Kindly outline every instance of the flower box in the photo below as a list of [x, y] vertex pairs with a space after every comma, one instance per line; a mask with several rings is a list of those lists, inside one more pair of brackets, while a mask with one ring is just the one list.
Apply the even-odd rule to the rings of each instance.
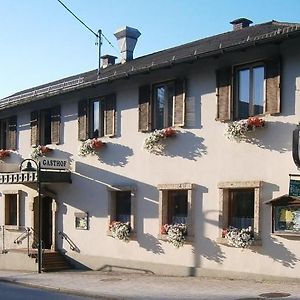
[[98, 154], [98, 153], [106, 144], [98, 138], [95, 138], [91, 139], [87, 139], [87, 140], [82, 142], [79, 149], [79, 155], [81, 156], [94, 155]]
[[10, 151], [8, 150], [1, 149], [0, 152], [0, 159], [2, 159], [10, 156]]
[[121, 240], [125, 242], [129, 242], [131, 231], [131, 227], [129, 222], [123, 223], [125, 222], [114, 221], [110, 224], [109, 229], [113, 237], [117, 239]]
[[247, 248], [251, 246], [253, 244], [254, 240], [254, 236], [251, 225], [250, 227], [240, 229], [233, 227], [231, 227], [224, 229], [223, 228], [222, 237], [226, 239], [228, 245], [238, 248]]
[[40, 145], [39, 145], [35, 147], [34, 146], [31, 154], [31, 158], [36, 160], [40, 157], [44, 157], [45, 156], [49, 153], [52, 152], [52, 149], [46, 146]]
[[262, 118], [254, 117], [249, 117], [248, 119], [244, 120], [235, 121], [228, 124], [226, 132], [226, 136], [230, 139], [234, 139], [239, 142], [247, 139], [247, 132], [253, 131], [257, 128], [259, 128], [264, 127], [265, 123], [265, 122]]
[[186, 239], [187, 231], [187, 225], [185, 224], [176, 224], [168, 225], [170, 224], [166, 224], [162, 226], [161, 230], [161, 234], [167, 235], [167, 241], [172, 244], [177, 248], [182, 247]]
[[156, 130], [150, 133], [150, 135], [145, 139], [144, 144], [144, 149], [152, 153], [158, 153], [163, 151], [165, 147], [165, 145], [164, 140], [168, 138], [176, 136], [177, 133], [176, 130], [171, 127], [163, 129], [159, 130]]

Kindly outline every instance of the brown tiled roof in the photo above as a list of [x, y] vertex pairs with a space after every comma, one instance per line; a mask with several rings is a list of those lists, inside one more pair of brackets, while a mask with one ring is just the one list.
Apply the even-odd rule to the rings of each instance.
[[48, 97], [54, 95], [71, 91], [72, 90], [102, 83], [119, 79], [168, 66], [190, 61], [193, 60], [239, 49], [254, 46], [258, 44], [267, 43], [276, 40], [282, 40], [292, 36], [300, 36], [300, 23], [285, 23], [274, 21], [269, 22], [244, 28], [236, 31], [232, 31], [202, 39], [176, 47], [160, 51], [155, 53], [140, 57], [126, 63], [113, 65], [101, 70], [100, 76], [97, 75], [97, 70], [94, 70], [69, 77], [36, 87], [19, 92], [9, 97], [0, 100], [0, 110], [25, 103]]

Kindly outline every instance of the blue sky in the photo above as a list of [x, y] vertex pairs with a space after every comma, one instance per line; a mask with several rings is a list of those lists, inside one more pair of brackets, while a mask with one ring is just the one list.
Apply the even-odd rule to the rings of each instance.
[[[300, 22], [300, 0], [176, 0], [62, 0], [66, 5], [91, 28], [97, 32], [99, 28], [118, 50], [117, 43], [113, 33], [119, 28], [126, 25], [137, 28], [142, 33], [135, 48], [135, 57], [140, 56], [209, 36], [231, 30], [230, 21], [240, 17], [250, 18], [255, 24], [269, 21], [273, 19], [287, 22]], [[0, 99], [19, 91], [62, 78], [97, 68], [98, 63], [97, 50], [95, 44], [96, 38], [64, 9], [57, 0], [0, 0], [0, 43], [1, 47], [0, 66]], [[117, 51], [104, 41], [101, 54], [110, 54], [118, 56]]]

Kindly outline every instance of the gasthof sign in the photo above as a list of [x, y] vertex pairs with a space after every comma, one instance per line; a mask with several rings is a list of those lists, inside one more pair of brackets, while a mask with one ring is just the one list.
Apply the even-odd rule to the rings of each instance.
[[69, 163], [67, 159], [49, 158], [44, 157], [39, 159], [41, 169], [47, 169], [64, 170], [68, 170], [69, 168]]

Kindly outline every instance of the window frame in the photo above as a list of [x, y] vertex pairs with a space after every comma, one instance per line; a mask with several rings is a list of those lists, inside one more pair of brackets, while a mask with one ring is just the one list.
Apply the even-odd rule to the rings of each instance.
[[136, 235], [136, 187], [132, 185], [114, 185], [107, 187], [108, 193], [108, 214], [107, 218], [108, 222], [107, 233], [108, 236], [112, 236], [111, 232], [109, 229], [109, 225], [114, 221], [116, 221], [116, 192], [130, 192], [131, 194], [131, 212], [130, 219], [131, 233], [130, 237], [131, 239], [135, 237]]
[[[89, 99], [88, 103], [89, 107], [88, 106], [89, 112], [89, 118], [88, 123], [89, 121], [88, 128], [88, 137], [91, 138], [100, 138], [106, 135], [104, 134], [105, 130], [104, 128], [105, 124], [104, 116], [105, 106], [105, 96], [101, 96], [101, 97]], [[95, 118], [94, 109], [94, 103], [95, 103], [98, 102], [99, 104], [99, 128], [97, 128], [99, 132], [97, 137], [94, 133], [94, 122]]]
[[[19, 190], [15, 191], [2, 191], [2, 196], [4, 199], [4, 216], [3, 221], [4, 219], [4, 225], [6, 229], [13, 229], [18, 230], [20, 226], [20, 197], [21, 191]], [[7, 222], [6, 217], [7, 219], [7, 208], [8, 210], [7, 203], [8, 199], [7, 197], [15, 194], [16, 198], [16, 221], [17, 224], [6, 224]]]
[[260, 226], [260, 204], [262, 185], [262, 181], [238, 181], [234, 182], [221, 182], [218, 184], [219, 194], [219, 232], [217, 242], [223, 244], [227, 244], [226, 240], [223, 236], [223, 230], [229, 226], [229, 195], [231, 190], [250, 189], [254, 189], [254, 212], [253, 231], [255, 240], [254, 245], [260, 245], [261, 241]]
[[187, 191], [187, 223], [186, 221], [187, 229], [187, 236], [186, 241], [189, 242], [193, 241], [194, 233], [193, 222], [194, 218], [193, 214], [194, 198], [194, 184], [190, 183], [183, 183], [179, 184], [158, 184], [157, 188], [159, 192], [159, 228], [158, 239], [167, 241], [167, 234], [160, 233], [162, 226], [168, 222], [169, 216], [168, 217], [169, 209], [168, 205], [169, 203], [169, 198], [168, 191]]
[[[239, 72], [245, 70], [249, 70], [250, 73], [249, 78], [249, 104], [248, 115], [246, 118], [250, 117], [254, 116], [265, 115], [266, 111], [266, 63], [262, 61], [259, 62], [251, 63], [250, 63], [242, 65], [234, 66], [234, 79], [233, 77], [234, 83], [234, 95], [233, 100], [234, 116], [234, 120], [236, 120], [245, 119], [245, 118], [241, 118], [239, 114], [239, 102], [240, 97], [239, 86], [240, 82], [239, 77]], [[258, 67], [263, 67], [264, 72], [263, 83], [263, 112], [259, 114], [254, 114], [253, 91], [254, 90], [253, 85], [253, 69], [257, 68]]]

